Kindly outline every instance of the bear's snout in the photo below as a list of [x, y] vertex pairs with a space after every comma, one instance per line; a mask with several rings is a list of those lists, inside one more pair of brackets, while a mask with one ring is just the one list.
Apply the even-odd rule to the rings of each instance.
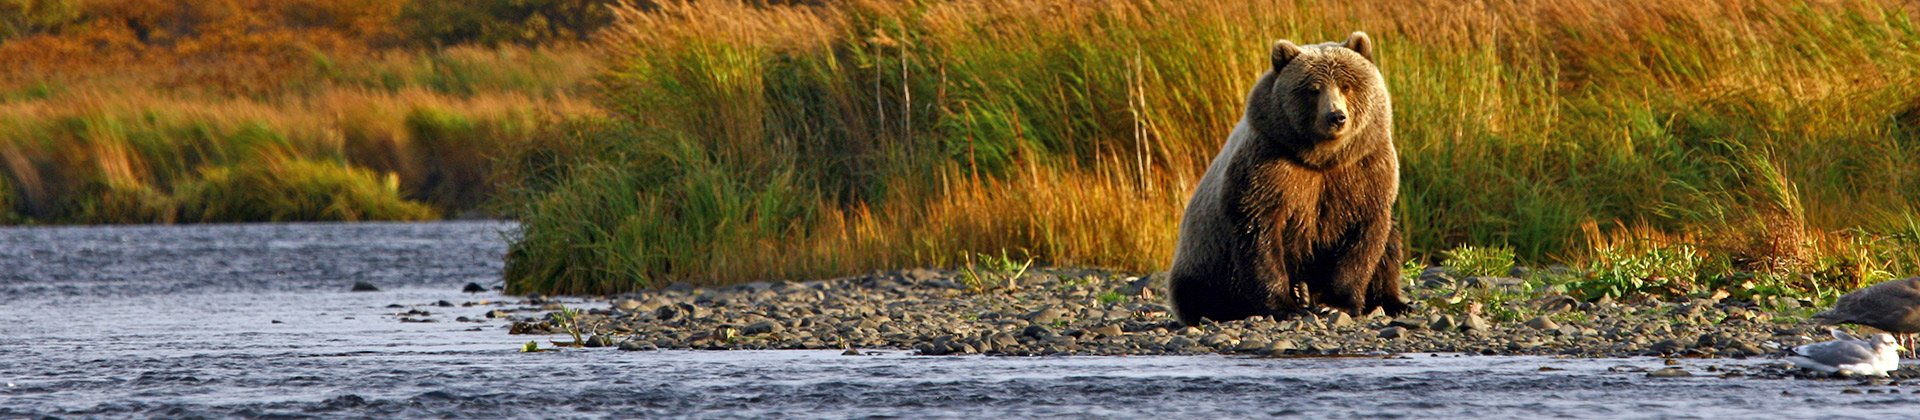
[[1345, 126], [1348, 118], [1345, 112], [1336, 110], [1327, 114], [1327, 122], [1331, 131], [1337, 131]]

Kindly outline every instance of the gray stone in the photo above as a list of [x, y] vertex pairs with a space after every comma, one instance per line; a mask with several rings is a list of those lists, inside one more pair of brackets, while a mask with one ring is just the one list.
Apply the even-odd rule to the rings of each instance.
[[1406, 334], [1408, 330], [1406, 328], [1397, 326], [1392, 326], [1379, 330], [1378, 337], [1386, 339], [1396, 339]]
[[1460, 324], [1453, 315], [1439, 315], [1432, 318], [1426, 327], [1436, 331], [1450, 331], [1458, 328]]
[[1282, 355], [1297, 348], [1294, 342], [1290, 340], [1276, 340], [1269, 344], [1267, 351], [1272, 355]]
[[1652, 345], [1649, 349], [1660, 354], [1674, 354], [1686, 350], [1688, 346], [1678, 340], [1670, 339], [1658, 342]]
[[619, 343], [618, 348], [619, 350], [630, 351], [655, 350], [659, 348], [653, 343], [637, 339], [630, 339]]
[[1470, 330], [1482, 332], [1491, 331], [1491, 325], [1481, 317], [1477, 315], [1469, 315], [1464, 318], [1461, 328], [1465, 330]]
[[615, 346], [611, 337], [596, 334], [587, 338], [583, 344], [586, 347], [594, 348]]
[[1272, 344], [1268, 342], [1253, 340], [1243, 340], [1237, 345], [1233, 347], [1233, 351], [1239, 353], [1254, 353], [1266, 350]]
[[1430, 266], [1423, 270], [1418, 278], [1423, 286], [1431, 288], [1449, 287], [1458, 281], [1442, 267], [1436, 266]]
[[1066, 311], [1059, 308], [1053, 305], [1048, 305], [1038, 310], [1027, 314], [1021, 317], [1035, 324], [1051, 324], [1056, 322], [1066, 315]]
[[920, 268], [911, 270], [905, 273], [906, 277], [915, 281], [924, 281], [936, 279], [942, 277], [939, 273], [929, 269]]
[[1650, 378], [1674, 378], [1689, 377], [1693, 375], [1684, 369], [1677, 367], [1669, 367], [1650, 371], [1645, 375]]
[[1469, 287], [1485, 289], [1506, 290], [1522, 290], [1525, 286], [1525, 281], [1517, 278], [1507, 277], [1488, 277], [1476, 276], [1466, 278], [1463, 283]]
[[1169, 351], [1180, 351], [1196, 344], [1194, 341], [1184, 336], [1175, 336], [1166, 343], [1165, 346]]
[[1338, 328], [1350, 326], [1354, 324], [1353, 318], [1343, 311], [1337, 311], [1328, 318], [1327, 324], [1332, 327]]
[[1545, 331], [1556, 330], [1560, 328], [1559, 324], [1558, 324], [1546, 316], [1542, 315], [1543, 316], [1537, 316], [1527, 321], [1525, 325], [1534, 329]]
[[613, 307], [628, 312], [634, 312], [640, 309], [642, 305], [640, 301], [632, 299], [622, 299], [614, 303]]
[[1387, 325], [1401, 327], [1411, 330], [1424, 328], [1430, 321], [1409, 317], [1402, 317], [1392, 320]]
[[1037, 325], [1031, 325], [1022, 330], [1021, 335], [1036, 339], [1044, 339], [1052, 337], [1056, 335], [1055, 333], [1045, 327]]
[[778, 333], [784, 331], [785, 327], [781, 324], [777, 322], [769, 320], [764, 320], [755, 322], [741, 328], [740, 333], [747, 336], [773, 333]]
[[1226, 334], [1222, 333], [1218, 333], [1206, 337], [1200, 340], [1200, 344], [1207, 347], [1216, 348], [1230, 347], [1237, 344], [1237, 340]]
[[677, 306], [673, 305], [668, 305], [657, 308], [654, 312], [654, 319], [662, 321], [672, 321], [679, 318], [681, 316], [681, 312]]

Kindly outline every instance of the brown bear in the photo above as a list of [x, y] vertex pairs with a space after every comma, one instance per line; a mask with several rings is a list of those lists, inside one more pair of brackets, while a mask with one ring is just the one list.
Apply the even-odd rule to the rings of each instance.
[[1181, 321], [1192, 326], [1204, 318], [1221, 322], [1261, 315], [1282, 316], [1320, 304], [1356, 315], [1377, 307], [1396, 315], [1408, 309], [1400, 298], [1400, 238], [1390, 216], [1397, 193], [1398, 161], [1392, 138], [1391, 104], [1385, 82], [1374, 63], [1374, 46], [1366, 34], [1354, 31], [1345, 42], [1298, 46], [1286, 40], [1277, 41], [1271, 51], [1272, 66], [1253, 87], [1243, 116], [1197, 186], [1183, 217], [1169, 281], [1172, 303]]

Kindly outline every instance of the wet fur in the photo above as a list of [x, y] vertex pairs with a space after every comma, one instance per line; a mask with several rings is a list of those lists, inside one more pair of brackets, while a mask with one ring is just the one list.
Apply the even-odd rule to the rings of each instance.
[[[1193, 324], [1204, 318], [1225, 322], [1255, 315], [1284, 315], [1319, 304], [1358, 315], [1377, 306], [1394, 315], [1407, 310], [1399, 295], [1400, 237], [1390, 218], [1398, 181], [1397, 153], [1392, 145], [1391, 105], [1384, 81], [1370, 61], [1371, 41], [1358, 32], [1346, 43], [1330, 43], [1299, 47], [1281, 40], [1273, 49], [1274, 68], [1262, 77], [1250, 95], [1247, 111], [1201, 181], [1183, 219], [1170, 283], [1174, 307], [1182, 322]], [[1348, 121], [1341, 135], [1329, 139], [1324, 126], [1327, 97], [1342, 97]], [[1330, 88], [1338, 88], [1343, 95], [1325, 95]]]

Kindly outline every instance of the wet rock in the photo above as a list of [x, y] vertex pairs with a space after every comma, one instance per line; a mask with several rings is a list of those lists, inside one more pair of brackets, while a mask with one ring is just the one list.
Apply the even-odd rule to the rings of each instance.
[[608, 336], [596, 334], [589, 337], [583, 342], [584, 347], [594, 348], [607, 347], [611, 347], [615, 345], [612, 338]]
[[1429, 321], [1410, 317], [1403, 317], [1392, 320], [1388, 324], [1389, 326], [1400, 327], [1410, 330], [1425, 328]]
[[497, 309], [488, 311], [485, 315], [486, 318], [497, 319], [506, 319], [510, 317], [510, 313], [506, 311]]
[[781, 324], [777, 322], [769, 320], [764, 320], [752, 323], [740, 329], [740, 334], [749, 336], [773, 333], [778, 333], [784, 331], [785, 327]]
[[372, 283], [364, 281], [357, 281], [352, 286], [350, 290], [354, 292], [376, 292], [381, 290]]
[[1283, 355], [1296, 349], [1296, 344], [1290, 340], [1275, 340], [1267, 348], [1267, 352], [1271, 355]]
[[634, 339], [630, 339], [619, 343], [618, 350], [631, 351], [656, 350], [659, 348], [654, 343], [642, 340]]
[[1026, 337], [1043, 340], [1049, 338], [1054, 337], [1055, 333], [1047, 328], [1037, 325], [1031, 325], [1023, 329], [1021, 335]]
[[1118, 325], [1110, 324], [1106, 324], [1089, 330], [1087, 331], [1099, 337], [1119, 337], [1123, 335], [1123, 331]]
[[1486, 277], [1477, 276], [1466, 278], [1462, 283], [1468, 287], [1484, 289], [1501, 290], [1523, 290], [1525, 286], [1524, 280], [1511, 277]]
[[1662, 354], [1676, 354], [1687, 349], [1687, 344], [1675, 339], [1667, 339], [1654, 344], [1648, 349], [1654, 352]]
[[1265, 341], [1253, 340], [1243, 340], [1238, 344], [1233, 346], [1232, 350], [1237, 353], [1255, 353], [1262, 352], [1269, 348], [1271, 343]]
[[1170, 351], [1177, 352], [1199, 344], [1184, 336], [1175, 336], [1167, 342], [1163, 347]]
[[1052, 324], [1060, 320], [1067, 312], [1052, 305], [1048, 305], [1039, 310], [1026, 314], [1021, 318], [1036, 324]]
[[477, 283], [469, 282], [463, 287], [462, 291], [466, 293], [483, 293], [488, 291], [487, 288]]
[[613, 307], [622, 311], [631, 312], [639, 312], [642, 308], [642, 302], [632, 299], [621, 299], [613, 303]]
[[1406, 334], [1408, 330], [1405, 327], [1393, 326], [1379, 330], [1378, 337], [1386, 339], [1396, 339]]
[[1354, 321], [1353, 318], [1343, 311], [1337, 311], [1327, 319], [1327, 325], [1336, 328], [1346, 327], [1354, 325]]
[[851, 348], [847, 348], [840, 354], [843, 356], [861, 356], [864, 354], [857, 349]]
[[1559, 324], [1551, 320], [1549, 317], [1543, 315], [1541, 316], [1537, 316], [1525, 322], [1525, 325], [1533, 329], [1545, 331], [1556, 330], [1560, 328]]
[[1491, 330], [1490, 324], [1478, 315], [1466, 315], [1460, 327], [1464, 330], [1469, 330], [1477, 332], [1486, 332]]
[[1689, 377], [1693, 375], [1684, 369], [1677, 367], [1669, 367], [1647, 372], [1646, 376], [1650, 378], [1674, 378]]
[[435, 303], [436, 306], [441, 307], [452, 307], [457, 306], [449, 301], [444, 300], [440, 300]]
[[1232, 347], [1238, 344], [1238, 340], [1224, 333], [1210, 335], [1201, 339], [1200, 344], [1207, 347], [1214, 348]]
[[1423, 286], [1430, 288], [1438, 288], [1447, 287], [1456, 283], [1456, 279], [1442, 267], [1434, 266], [1430, 266], [1423, 270], [1418, 278]]

